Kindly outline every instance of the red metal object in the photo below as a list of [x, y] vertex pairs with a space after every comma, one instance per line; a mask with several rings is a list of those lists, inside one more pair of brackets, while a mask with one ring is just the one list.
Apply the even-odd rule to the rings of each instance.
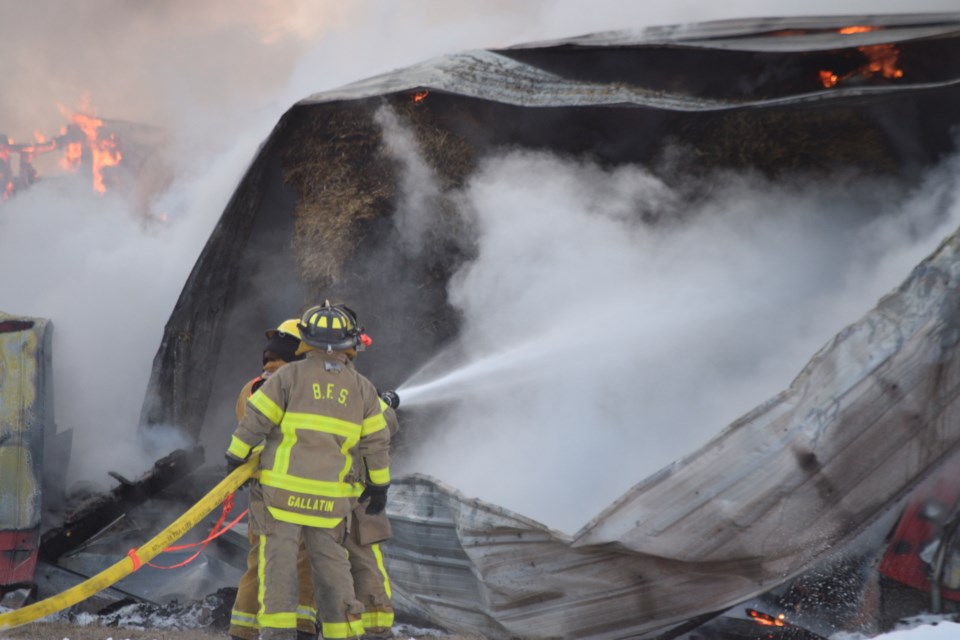
[[40, 536], [39, 528], [31, 530], [21, 531], [0, 531], [0, 585], [5, 585], [29, 582], [33, 580], [37, 561]]
[[[893, 533], [889, 546], [878, 567], [878, 571], [886, 577], [919, 590], [927, 592], [931, 590], [931, 566], [921, 556], [926, 548], [940, 540], [945, 522], [960, 500], [960, 483], [957, 475], [960, 471], [960, 458], [955, 458], [914, 491]], [[942, 587], [941, 595], [944, 599], [960, 601], [960, 591]]]

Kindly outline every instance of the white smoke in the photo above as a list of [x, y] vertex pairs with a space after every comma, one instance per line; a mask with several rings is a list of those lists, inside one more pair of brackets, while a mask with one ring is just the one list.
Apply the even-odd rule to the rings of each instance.
[[[108, 468], [132, 475], [144, 457], [134, 450], [133, 436], [149, 372], [166, 321], [195, 260], [246, 166], [284, 111], [309, 94], [446, 53], [477, 47], [492, 47], [600, 30], [771, 13], [769, 3], [673, 3], [668, 7], [604, 0], [589, 2], [493, 2], [282, 0], [212, 0], [205, 2], [130, 3], [123, 0], [90, 0], [79, 4], [42, 0], [0, 3], [0, 59], [4, 71], [0, 95], [0, 131], [21, 143], [31, 139], [35, 131], [54, 136], [64, 123], [60, 107], [76, 109], [85, 104], [96, 115], [113, 120], [149, 124], [166, 132], [167, 143], [155, 153], [173, 181], [142, 194], [114, 193], [95, 197], [78, 177], [53, 175], [0, 205], [0, 307], [5, 312], [50, 318], [54, 325], [55, 415], [61, 429], [73, 428], [75, 449], [69, 477], [100, 479]], [[827, 2], [821, 0], [777, 8], [776, 14], [892, 12], [902, 8], [890, 0]], [[951, 1], [927, 0], [910, 10], [949, 10]], [[146, 224], [144, 216], [167, 218], [164, 224]]]
[[[814, 352], [838, 331], [864, 314], [960, 223], [956, 158], [934, 171], [914, 194], [870, 182], [832, 187], [820, 180], [779, 184], [754, 176], [718, 175], [708, 200], [688, 202], [638, 166], [612, 170], [538, 153], [516, 152], [486, 162], [466, 188], [464, 212], [474, 217], [479, 254], [453, 278], [449, 300], [463, 313], [464, 325], [457, 344], [398, 390], [406, 406], [443, 401], [450, 412], [404, 466], [436, 476], [464, 491], [571, 533], [635, 483], [699, 446], [739, 416], [786, 388]], [[656, 225], [641, 222], [656, 213]]]

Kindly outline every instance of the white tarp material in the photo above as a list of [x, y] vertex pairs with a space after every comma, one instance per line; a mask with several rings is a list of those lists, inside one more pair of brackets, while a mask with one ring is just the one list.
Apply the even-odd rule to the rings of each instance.
[[464, 496], [428, 478], [414, 477], [398, 483], [391, 494], [390, 512], [396, 531], [386, 554], [398, 604], [453, 629], [484, 633], [491, 637], [650, 638], [700, 614], [721, 610], [768, 590], [798, 574], [862, 532], [929, 471], [960, 448], [960, 237], [955, 234], [913, 272], [905, 283], [858, 322], [845, 329], [817, 354], [786, 391], [735, 423], [697, 451], [633, 488], [571, 538], [522, 516]]

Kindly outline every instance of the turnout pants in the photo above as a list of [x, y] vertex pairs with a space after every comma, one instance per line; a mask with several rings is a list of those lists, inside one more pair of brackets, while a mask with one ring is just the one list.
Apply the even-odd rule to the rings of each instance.
[[[259, 543], [260, 537], [248, 528], [248, 539], [251, 545], [247, 558], [247, 569], [240, 579], [234, 605], [231, 614], [229, 635], [245, 640], [257, 640], [259, 632], [257, 623], [259, 579]], [[316, 621], [317, 615], [310, 564], [305, 547], [301, 541], [296, 567], [298, 591], [298, 605], [296, 609], [297, 630], [309, 636], [317, 636]]]
[[298, 588], [297, 582], [290, 577], [295, 575], [301, 535], [310, 561], [323, 637], [327, 640], [360, 638], [365, 632], [362, 620], [363, 605], [356, 599], [348, 554], [343, 545], [346, 529], [345, 521], [331, 529], [298, 525], [274, 519], [266, 529], [268, 533], [259, 537], [259, 562], [260, 584], [258, 621], [261, 640], [296, 640]]
[[[262, 489], [256, 484], [250, 488], [250, 516], [248, 520], [248, 539], [250, 546], [247, 558], [247, 569], [240, 579], [234, 605], [231, 614], [229, 635], [245, 640], [257, 640], [258, 636], [257, 614], [259, 607], [258, 596], [259, 584], [259, 535], [266, 509], [263, 503]], [[301, 543], [296, 569], [298, 589], [297, 630], [309, 636], [317, 636], [316, 623], [317, 613], [310, 565], [305, 546]]]
[[365, 505], [359, 505], [354, 509], [351, 530], [344, 545], [348, 552], [356, 596], [365, 608], [362, 618], [367, 636], [392, 637], [391, 629], [394, 622], [394, 611], [391, 604], [391, 590], [380, 543], [390, 537], [390, 526], [385, 513], [374, 516], [365, 513]]

